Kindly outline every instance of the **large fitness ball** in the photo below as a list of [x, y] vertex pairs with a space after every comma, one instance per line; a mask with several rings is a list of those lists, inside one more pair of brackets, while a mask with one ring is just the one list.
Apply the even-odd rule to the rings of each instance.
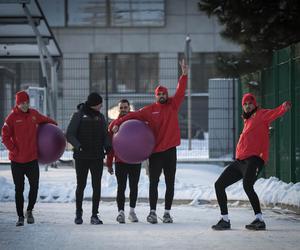
[[56, 126], [52, 124], [41, 124], [38, 128], [38, 161], [43, 164], [47, 164], [52, 163], [58, 160], [62, 155], [65, 149], [66, 144], [66, 140], [64, 135], [62, 131]]
[[137, 120], [128, 120], [120, 125], [118, 132], [114, 134], [112, 142], [114, 151], [116, 156], [121, 160], [126, 163], [130, 163], [132, 164], [139, 163], [147, 159], [152, 152], [154, 148], [155, 144], [155, 140], [154, 135], [152, 131], [147, 124], [141, 121]]

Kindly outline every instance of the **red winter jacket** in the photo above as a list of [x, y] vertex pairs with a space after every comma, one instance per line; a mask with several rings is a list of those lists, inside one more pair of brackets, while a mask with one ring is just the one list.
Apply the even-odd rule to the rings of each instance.
[[37, 132], [38, 124], [47, 123], [51, 123], [57, 125], [55, 121], [41, 114], [34, 109], [29, 109], [29, 111], [25, 113], [21, 111], [18, 107], [15, 107], [5, 120], [5, 122], [2, 128], [2, 141], [9, 151], [9, 159], [16, 162], [20, 163], [24, 163], [32, 161], [37, 159]]
[[156, 143], [153, 153], [158, 152], [162, 152], [167, 150], [173, 147], [180, 145], [180, 132], [178, 118], [178, 113], [180, 106], [184, 99], [187, 82], [187, 75], [182, 75], [179, 80], [176, 91], [175, 95], [173, 97], [169, 97], [166, 104], [154, 103], [145, 107], [138, 111], [130, 113], [121, 118], [117, 119], [115, 125], [119, 126], [122, 123], [127, 120], [134, 119], [141, 120], [148, 123], [153, 132], [155, 137]]
[[[107, 156], [107, 160], [106, 163], [108, 167], [112, 167], [113, 160], [115, 160], [115, 162], [120, 162], [120, 163], [122, 162], [114, 153], [113, 147], [110, 152], [109, 152]], [[111, 138], [112, 140], [113, 134], [112, 129], [114, 125], [115, 125], [117, 120], [115, 120], [111, 122], [108, 128], [108, 131], [109, 135]], [[120, 118], [124, 116], [125, 115], [119, 115], [118, 118]], [[131, 113], [130, 111], [129, 113]]]
[[269, 155], [269, 129], [270, 123], [277, 119], [279, 117], [283, 115], [286, 111], [283, 104], [274, 109], [259, 109], [248, 119], [244, 119], [244, 127], [239, 139], [236, 150], [236, 159], [242, 160], [247, 158], [251, 156], [258, 156], [263, 159], [265, 163], [268, 161]]

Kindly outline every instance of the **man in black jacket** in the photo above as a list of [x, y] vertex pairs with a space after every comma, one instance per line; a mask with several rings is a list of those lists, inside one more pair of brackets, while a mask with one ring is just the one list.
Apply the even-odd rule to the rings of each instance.
[[107, 130], [107, 126], [105, 118], [100, 112], [102, 105], [102, 98], [99, 94], [94, 92], [89, 95], [87, 101], [78, 105], [77, 107], [78, 111], [74, 113], [67, 129], [67, 134], [66, 134], [68, 142], [74, 147], [74, 156], [77, 181], [76, 196], [76, 211], [75, 224], [83, 224], [82, 215], [83, 211], [82, 206], [83, 197], [87, 179], [89, 169], [91, 173], [93, 191], [92, 202], [93, 203], [92, 208], [91, 224], [104, 224], [97, 215], [99, 206], [101, 190], [101, 180], [103, 169], [103, 159], [106, 153], [111, 149], [111, 145]]

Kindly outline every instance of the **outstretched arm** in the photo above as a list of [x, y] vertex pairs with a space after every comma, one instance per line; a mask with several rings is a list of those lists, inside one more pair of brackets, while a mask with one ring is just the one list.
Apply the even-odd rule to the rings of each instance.
[[265, 110], [264, 117], [265, 120], [269, 122], [272, 122], [286, 113], [291, 107], [291, 102], [289, 101], [287, 101], [285, 102], [276, 108], [274, 109], [269, 109]]
[[124, 116], [114, 121], [114, 124], [111, 129], [112, 133], [116, 133], [117, 132], [120, 125], [124, 122], [131, 119], [135, 119], [148, 122], [148, 118], [146, 112], [147, 112], [145, 108], [144, 108], [135, 112], [131, 112]]
[[179, 61], [179, 63], [181, 67], [182, 74], [178, 82], [177, 88], [175, 94], [173, 98], [173, 102], [178, 110], [180, 106], [183, 101], [185, 96], [185, 92], [187, 84], [187, 81], [188, 67], [183, 59], [180, 63]]

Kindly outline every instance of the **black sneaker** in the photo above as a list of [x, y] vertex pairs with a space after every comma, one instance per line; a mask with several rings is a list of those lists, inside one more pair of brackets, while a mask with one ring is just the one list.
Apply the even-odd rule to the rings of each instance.
[[245, 226], [246, 229], [251, 230], [264, 230], [266, 229], [266, 225], [264, 221], [260, 221], [259, 219], [255, 219], [252, 223]]
[[155, 212], [151, 211], [147, 217], [147, 222], [151, 223], [152, 224], [157, 224], [158, 220], [157, 222], [157, 216]]
[[82, 211], [76, 211], [76, 216], [74, 222], [76, 224], [82, 224], [83, 222], [82, 215]]
[[92, 217], [91, 215], [90, 223], [94, 225], [96, 225], [103, 224], [103, 223], [99, 218], [97, 215], [93, 215]]
[[16, 221], [16, 226], [24, 226], [24, 216], [20, 216], [18, 219], [17, 223]]
[[212, 226], [212, 229], [215, 230], [230, 230], [231, 228], [230, 219], [228, 222], [226, 221], [222, 218], [217, 224]]
[[27, 210], [26, 215], [28, 225], [29, 224], [33, 224], [35, 222], [32, 212], [32, 210]]
[[163, 218], [163, 223], [173, 223], [173, 220], [169, 213], [164, 213]]

